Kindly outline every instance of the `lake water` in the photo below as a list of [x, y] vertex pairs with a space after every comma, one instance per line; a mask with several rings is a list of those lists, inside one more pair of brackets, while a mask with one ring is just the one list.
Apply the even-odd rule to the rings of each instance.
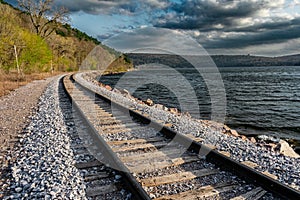
[[[229, 67], [219, 68], [220, 73], [225, 87], [226, 95], [226, 114], [225, 123], [230, 127], [236, 129], [243, 134], [254, 135], [263, 134], [277, 136], [283, 138], [292, 138], [300, 141], [300, 67], [291, 67], [281, 66], [279, 67]], [[120, 86], [130, 91], [135, 87], [133, 95], [143, 100], [149, 98], [156, 103], [164, 104], [168, 107], [174, 107], [181, 108], [179, 103], [178, 96], [167, 88], [158, 84], [145, 84], [145, 80], [143, 76], [146, 74], [155, 74], [154, 71], [139, 71], [126, 73], [126, 84], [122, 83]], [[180, 83], [185, 79], [189, 82], [195, 91], [200, 109], [200, 116], [194, 116], [203, 119], [211, 119], [211, 98], [205, 82], [198, 72], [192, 69], [176, 69], [183, 77], [181, 81], [173, 70], [169, 71], [159, 71], [158, 74], [162, 74], [165, 80], [171, 80]], [[114, 86], [122, 75], [114, 75], [110, 76], [102, 76], [101, 81], [107, 84]], [[187, 90], [183, 88], [180, 93], [182, 98], [191, 98], [187, 94]], [[179, 83], [176, 87], [181, 88]], [[156, 78], [160, 77], [155, 75]]]

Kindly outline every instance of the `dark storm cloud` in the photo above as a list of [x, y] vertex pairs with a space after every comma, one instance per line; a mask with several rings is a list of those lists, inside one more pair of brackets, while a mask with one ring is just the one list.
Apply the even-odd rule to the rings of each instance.
[[122, 30], [133, 30], [137, 28], [131, 25], [128, 26], [124, 25], [122, 26], [116, 26], [115, 29], [114, 29], [108, 33], [102, 34], [98, 34], [97, 37], [100, 41], [103, 41], [108, 39], [123, 32]]
[[135, 29], [128, 32], [124, 32], [120, 34], [110, 38], [102, 43], [105, 44], [118, 50], [122, 52], [134, 52], [168, 53], [172, 52], [173, 54], [184, 55], [207, 55], [207, 52], [194, 40], [179, 31], [161, 28], [149, 27]]
[[[57, 7], [65, 7], [71, 13], [75, 13], [81, 11], [90, 14], [96, 14], [94, 15], [101, 14], [105, 15], [110, 14], [121, 14], [130, 15], [136, 12], [139, 6], [138, 7], [137, 1], [133, 0], [54, 0], [54, 6]], [[17, 0], [7, 0], [7, 2], [11, 3], [11, 4], [16, 6], [18, 5]]]
[[[158, 18], [154, 18], [152, 22], [154, 26], [159, 27], [191, 31], [200, 31], [201, 35], [197, 40], [206, 48], [242, 48], [254, 45], [271, 44], [283, 42], [293, 39], [300, 38], [300, 18], [291, 19], [291, 20], [277, 16], [272, 17], [267, 20], [261, 20], [266, 16], [262, 16], [261, 10], [262, 11], [282, 8], [284, 2], [274, 2], [266, 0], [258, 1], [221, 1], [205, 0], [207, 1], [193, 0], [184, 0], [181, 2], [172, 4], [169, 8], [167, 12], [161, 14]], [[252, 23], [244, 24], [243, 25], [242, 20], [247, 18], [252, 19]], [[212, 33], [212, 37], [208, 37]], [[229, 33], [224, 35], [224, 33]]]
[[245, 18], [253, 15], [265, 6], [261, 2], [243, 1], [239, 2], [229, 1], [221, 1], [217, 2], [211, 1], [185, 0], [181, 3], [175, 3], [169, 8], [169, 12], [162, 15], [158, 19], [154, 19], [155, 26], [159, 27], [181, 29], [191, 29], [208, 30], [213, 29], [213, 26], [218, 25], [231, 26], [235, 26], [236, 24], [233, 19]]
[[115, 33], [106, 33], [108, 34], [103, 34], [97, 35], [97, 39], [99, 39], [101, 41], [107, 40], [108, 39], [115, 35]]
[[241, 48], [249, 46], [257, 45], [270, 44], [274, 44], [288, 41], [294, 39], [300, 38], [300, 25], [296, 26], [286, 27], [285, 29], [273, 30], [266, 31], [259, 33], [253, 33], [243, 34], [238, 36], [234, 36], [226, 38], [218, 38], [213, 40], [207, 41], [204, 45], [204, 47], [213, 49], [214, 48]]
[[60, 6], [63, 6], [69, 9], [70, 12], [75, 12], [82, 11], [86, 13], [93, 14], [116, 14], [133, 15], [139, 12], [142, 12], [146, 10], [150, 11], [151, 10], [162, 9], [166, 7], [169, 3], [169, 1], [167, 0], [63, 0], [65, 1], [56, 0], [56, 4]]
[[56, 5], [59, 6], [63, 6], [67, 8], [70, 12], [75, 12], [82, 11], [86, 13], [93, 14], [113, 14], [118, 13], [123, 14], [127, 11], [127, 14], [134, 13], [137, 6], [135, 2], [131, 0], [63, 0], [65, 1], [56, 0]]
[[300, 18], [294, 18], [296, 19], [289, 20], [277, 19], [273, 19], [273, 21], [269, 22], [260, 23], [249, 26], [238, 28], [233, 27], [227, 28], [225, 26], [224, 31], [227, 32], [233, 31], [236, 32], [259, 32], [271, 30], [286, 29], [291, 27], [300, 26]]
[[[91, 14], [111, 14], [132, 15], [138, 12], [141, 12], [145, 10], [163, 9], [169, 4], [169, 0], [55, 0], [55, 6], [59, 7], [62, 6], [68, 9], [71, 13], [75, 13], [80, 11]], [[7, 0], [7, 2], [13, 5], [17, 6], [17, 0]]]

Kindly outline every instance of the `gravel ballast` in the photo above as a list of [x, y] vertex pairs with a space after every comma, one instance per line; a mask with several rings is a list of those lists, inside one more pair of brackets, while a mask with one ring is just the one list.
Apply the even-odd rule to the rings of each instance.
[[37, 198], [46, 199], [85, 199], [85, 186], [81, 177], [77, 169], [74, 165], [73, 153], [70, 147], [70, 139], [68, 135], [68, 131], [63, 119], [63, 115], [59, 106], [58, 87], [58, 77], [51, 82], [42, 96], [40, 97], [36, 114], [30, 118], [31, 121], [24, 131], [25, 133], [21, 139], [19, 146], [15, 148], [14, 155], [17, 158], [11, 167], [12, 173], [12, 180], [8, 185], [9, 195], [3, 199]]
[[300, 158], [294, 158], [282, 155], [280, 152], [266, 146], [262, 143], [258, 142], [253, 143], [249, 140], [245, 140], [230, 135], [222, 134], [221, 129], [208, 127], [207, 124], [200, 120], [194, 119], [187, 115], [175, 115], [169, 112], [153, 106], [148, 106], [139, 102], [133, 98], [128, 97], [128, 94], [123, 93], [118, 90], [111, 91], [103, 87], [99, 87], [99, 83], [94, 79], [98, 75], [94, 73], [80, 73], [75, 76], [75, 80], [96, 92], [108, 97], [115, 101], [132, 109], [138, 110], [142, 113], [149, 115], [153, 119], [161, 121], [167, 124], [172, 124], [172, 128], [183, 134], [192, 134], [197, 137], [204, 139], [202, 143], [214, 145], [217, 150], [224, 151], [230, 153], [230, 157], [241, 162], [246, 161], [250, 161], [257, 164], [256, 169], [264, 173], [270, 174], [272, 175], [281, 182], [290, 186], [300, 191]]
[[39, 99], [46, 87], [54, 78], [50, 78], [42, 80], [34, 81], [11, 92], [8, 95], [0, 97], [0, 143], [1, 147], [0, 156], [0, 184], [1, 188], [0, 195], [0, 199], [3, 195], [3, 192], [7, 185], [6, 180], [10, 175], [8, 169], [9, 163], [14, 161], [15, 157], [12, 153], [15, 145], [18, 141], [18, 137], [23, 137], [23, 129], [30, 123], [30, 119], [27, 118], [34, 113]]

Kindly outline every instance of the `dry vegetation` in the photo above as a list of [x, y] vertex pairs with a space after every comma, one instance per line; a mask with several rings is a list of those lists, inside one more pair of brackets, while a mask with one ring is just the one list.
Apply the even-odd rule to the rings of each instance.
[[60, 74], [61, 72], [50, 73], [48, 72], [40, 73], [24, 74], [22, 75], [15, 72], [6, 73], [0, 70], [0, 97], [5, 95], [9, 94], [9, 92], [14, 90], [35, 80], [40, 80], [56, 75]]

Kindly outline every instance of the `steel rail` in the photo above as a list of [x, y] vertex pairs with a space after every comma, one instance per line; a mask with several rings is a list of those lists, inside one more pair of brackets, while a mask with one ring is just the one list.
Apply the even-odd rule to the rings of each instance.
[[[103, 162], [114, 169], [120, 173], [122, 177], [128, 180], [123, 182], [128, 185], [127, 186], [127, 187], [134, 196], [135, 199], [148, 200], [152, 199], [149, 196], [129, 171], [127, 167], [126, 167], [112, 150], [108, 144], [105, 141], [99, 134], [98, 132], [86, 117], [84, 113], [82, 111], [79, 106], [68, 92], [64, 84], [63, 83], [63, 88], [69, 99], [72, 104], [72, 107], [75, 109], [76, 113], [87, 127], [86, 132], [90, 134], [90, 135], [93, 139], [94, 142], [101, 146], [101, 152], [104, 158], [103, 160], [100, 160], [100, 162]], [[59, 81], [63, 81], [63, 78], [67, 78], [67, 76], [65, 76]], [[75, 81], [73, 80], [75, 79], [72, 80], [72, 76], [70, 81]]]

